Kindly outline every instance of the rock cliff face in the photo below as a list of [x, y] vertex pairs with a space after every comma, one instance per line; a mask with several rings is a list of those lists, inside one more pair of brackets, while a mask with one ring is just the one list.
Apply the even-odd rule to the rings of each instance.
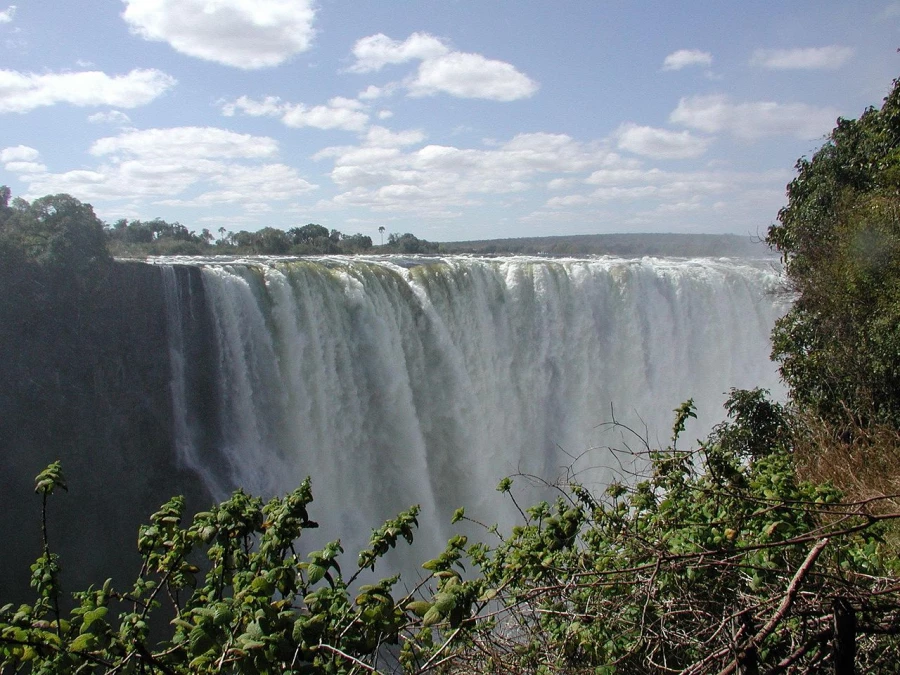
[[61, 459], [70, 490], [52, 498], [50, 506], [50, 544], [63, 554], [63, 583], [69, 591], [114, 576], [123, 581], [136, 573], [140, 562], [134, 547], [138, 527], [170, 494], [186, 494], [193, 508], [207, 507], [210, 499], [205, 487], [188, 471], [179, 467], [172, 445], [171, 374], [162, 276], [159, 268], [143, 264], [118, 262], [104, 267], [88, 280], [55, 275], [39, 268], [22, 269], [16, 275], [4, 274], [0, 313], [0, 539], [5, 549], [0, 574], [0, 597], [9, 602], [20, 598], [27, 588], [29, 565], [40, 552], [40, 500], [33, 492], [32, 477], [52, 460]]

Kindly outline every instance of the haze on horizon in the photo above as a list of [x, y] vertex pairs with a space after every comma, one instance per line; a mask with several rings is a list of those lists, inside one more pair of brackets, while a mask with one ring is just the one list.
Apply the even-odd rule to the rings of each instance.
[[125, 0], [112, 3], [19, 1], [0, 7], [0, 182], [27, 199], [64, 191], [93, 205], [101, 219], [177, 219], [192, 229], [253, 230], [314, 222], [377, 239], [379, 226], [436, 241], [617, 232], [762, 233], [777, 215], [797, 157], [812, 155], [839, 116], [856, 117], [869, 105], [879, 105], [897, 71], [900, 1], [802, 2], [571, 3], [389, 2], [334, 0]]

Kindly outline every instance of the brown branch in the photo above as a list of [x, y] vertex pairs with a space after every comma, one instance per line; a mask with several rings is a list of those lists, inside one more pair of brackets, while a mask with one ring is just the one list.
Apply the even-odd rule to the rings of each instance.
[[[778, 608], [766, 624], [747, 643], [744, 648], [757, 647], [770, 635], [785, 616], [798, 592], [801, 583], [825, 547], [830, 541], [826, 538], [821, 540], [812, 548], [804, 561], [794, 575]], [[729, 675], [735, 671], [736, 662], [732, 662], [721, 671], [718, 675]]]
[[326, 643], [319, 643], [317, 647], [322, 648], [346, 659], [367, 671], [373, 673], [377, 673], [380, 675], [380, 671], [367, 664], [353, 656], [333, 646]]
[[830, 627], [817, 633], [777, 664], [773, 668], [767, 672], [767, 675], [775, 675], [784, 672], [816, 646], [833, 633]]
[[424, 672], [437, 665], [435, 661], [442, 651], [444, 651], [453, 640], [460, 632], [461, 628], [456, 628], [454, 631], [434, 654], [428, 659], [419, 672]]
[[800, 584], [823, 550], [829, 544], [829, 538], [821, 540], [812, 548], [804, 561], [795, 574], [779, 607], [767, 623], [750, 641], [753, 646], [759, 646], [783, 618], [789, 609], [799, 589]]

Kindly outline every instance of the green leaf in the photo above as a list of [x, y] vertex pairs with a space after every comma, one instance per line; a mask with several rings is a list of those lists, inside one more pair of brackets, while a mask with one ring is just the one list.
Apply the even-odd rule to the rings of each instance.
[[51, 495], [56, 487], [67, 490], [67, 486], [61, 470], [61, 462], [57, 460], [46, 467], [35, 479], [35, 492], [47, 495]]
[[456, 605], [456, 599], [453, 594], [441, 592], [435, 595], [434, 600], [434, 608], [442, 615], [448, 614]]
[[82, 633], [86, 632], [94, 622], [105, 617], [108, 611], [108, 607], [103, 606], [84, 613], [83, 618], [83, 622], [81, 630]]
[[428, 627], [432, 626], [440, 622], [443, 618], [441, 614], [436, 607], [431, 607], [425, 614], [423, 618], [423, 626]]
[[69, 645], [69, 650], [71, 651], [80, 652], [89, 650], [92, 645], [96, 642], [96, 637], [90, 633], [84, 633], [75, 638]]
[[311, 564], [307, 567], [307, 571], [308, 579], [310, 584], [314, 584], [321, 580], [325, 576], [326, 570], [324, 567], [315, 564]]
[[482, 602], [488, 602], [492, 600], [497, 596], [498, 592], [496, 589], [491, 588], [486, 590], [478, 599]]

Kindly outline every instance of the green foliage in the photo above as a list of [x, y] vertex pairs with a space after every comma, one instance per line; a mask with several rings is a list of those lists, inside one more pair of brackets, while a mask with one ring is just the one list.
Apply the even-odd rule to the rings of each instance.
[[83, 275], [108, 259], [102, 222], [95, 215], [91, 206], [65, 194], [42, 197], [30, 203], [17, 198], [9, 205], [9, 191], [6, 187], [0, 206], [0, 255], [4, 260], [0, 262], [8, 264], [10, 260], [17, 260], [21, 263], [49, 267], [63, 274]]
[[359, 253], [369, 251], [372, 247], [371, 238], [361, 234], [345, 235], [336, 230], [329, 230], [323, 226], [312, 223], [285, 231], [272, 227], [266, 227], [254, 232], [245, 231], [229, 232], [221, 228], [218, 240], [207, 229], [198, 234], [177, 222], [171, 224], [158, 218], [151, 221], [120, 220], [106, 230], [110, 250], [117, 256], [250, 254], [267, 255], [288, 255]]
[[896, 328], [900, 315], [900, 81], [896, 82], [881, 109], [870, 108], [857, 120], [839, 120], [827, 143], [811, 158], [797, 162], [797, 176], [788, 187], [788, 205], [779, 212], [779, 223], [770, 228], [767, 241], [781, 252], [788, 278], [799, 297], [790, 312], [779, 322], [773, 335], [774, 357], [780, 361], [782, 375], [789, 386], [795, 403], [832, 422], [900, 424], [900, 338]]
[[[835, 487], [798, 481], [792, 461], [791, 417], [761, 391], [733, 391], [726, 405], [728, 417], [697, 450], [646, 449], [647, 470], [635, 480], [613, 481], [600, 497], [577, 484], [558, 486], [558, 498], [526, 508], [523, 521], [493, 545], [454, 535], [442, 553], [421, 565], [428, 575], [410, 592], [399, 591], [397, 575], [361, 584], [361, 577], [402, 540], [412, 542], [420, 511], [415, 506], [374, 530], [351, 575], [345, 576], [339, 540], [301, 556], [297, 547], [305, 531], [316, 526], [309, 514], [312, 495], [309, 479], [287, 496], [265, 503], [240, 491], [184, 524], [184, 499], [177, 497], [164, 504], [139, 531], [138, 548], [144, 562], [133, 587], [122, 590], [107, 582], [74, 595], [77, 604], [65, 617], [59, 610], [59, 560], [47, 544], [31, 571], [35, 603], [0, 609], [0, 670], [39, 673], [255, 673], [446, 672], [575, 673], [720, 672], [742, 658], [800, 673], [824, 669], [832, 657], [833, 613], [836, 602], [857, 620], [857, 668], [862, 672], [885, 671], [900, 659], [897, 557], [884, 543], [885, 526], [900, 515], [879, 511], [876, 501], [846, 504]], [[65, 483], [57, 462], [38, 475], [35, 486], [44, 500]], [[674, 443], [693, 407], [690, 401], [677, 409]], [[499, 487], [512, 500], [513, 480], [506, 478]], [[453, 521], [472, 521], [458, 508]]]
[[697, 418], [693, 399], [689, 399], [673, 411], [676, 413], [675, 421], [673, 427], [673, 435], [672, 437], [673, 445], [676, 444], [679, 437], [685, 430], [686, 424], [689, 418]]
[[67, 491], [67, 486], [62, 473], [60, 461], [55, 461], [42, 471], [38, 475], [35, 480], [35, 492], [44, 495], [51, 495], [57, 487]]
[[[897, 562], [880, 539], [884, 522], [893, 516], [873, 516], [865, 506], [841, 504], [841, 494], [830, 485], [815, 485], [797, 480], [792, 462], [788, 418], [783, 408], [756, 391], [733, 391], [727, 405], [729, 417], [697, 451], [648, 450], [649, 467], [644, 479], [631, 483], [613, 482], [599, 499], [577, 484], [566, 487], [554, 503], [540, 503], [527, 510], [528, 520], [491, 551], [479, 546], [469, 549], [485, 587], [491, 589], [492, 611], [473, 619], [467, 647], [456, 653], [460, 672], [717, 672], [734, 663], [736, 654], [753, 651], [762, 665], [790, 661], [798, 673], [822, 668], [831, 656], [828, 645], [833, 598], [845, 598], [860, 615], [859, 631], [875, 635], [895, 619], [900, 603], [895, 591], [882, 597], [879, 589], [892, 587]], [[858, 643], [859, 672], [873, 672], [897, 662], [900, 645], [893, 637], [883, 637]], [[686, 404], [677, 410], [676, 435], [691, 406]]]
[[[291, 494], [265, 503], [240, 491], [209, 511], [196, 514], [189, 526], [183, 526], [184, 500], [179, 496], [164, 504], [140, 530], [137, 543], [144, 563], [131, 589], [115, 589], [110, 581], [74, 595], [77, 603], [66, 618], [57, 609], [59, 560], [47, 547], [32, 568], [32, 585], [38, 595], [34, 604], [0, 608], [0, 671], [43, 673], [105, 672], [128, 673], [350, 673], [362, 659], [377, 659], [383, 644], [396, 644], [408, 622], [405, 609], [391, 597], [396, 577], [360, 587], [354, 598], [349, 587], [356, 575], [345, 582], [338, 560], [342, 550], [338, 541], [301, 557], [295, 548], [304, 531], [316, 526], [307, 513], [313, 494], [308, 480]], [[365, 566], [371, 566], [400, 536], [411, 543], [418, 509], [414, 507], [375, 532]], [[57, 461], [36, 477], [36, 490], [45, 498], [65, 483]], [[150, 640], [151, 630], [160, 631], [170, 616], [167, 640], [156, 645]]]
[[410, 233], [406, 233], [399, 235], [393, 233], [389, 235], [387, 246], [394, 252], [408, 254], [436, 253], [439, 249], [439, 245], [435, 243], [420, 239]]

